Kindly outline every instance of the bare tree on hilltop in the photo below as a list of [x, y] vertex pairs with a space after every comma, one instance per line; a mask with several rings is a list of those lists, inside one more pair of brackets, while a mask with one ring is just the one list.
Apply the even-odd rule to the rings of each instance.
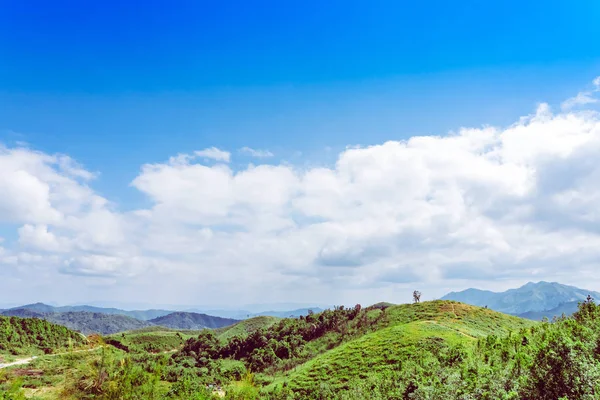
[[413, 302], [415, 303], [419, 303], [420, 301], [421, 296], [421, 292], [416, 290], [413, 293]]

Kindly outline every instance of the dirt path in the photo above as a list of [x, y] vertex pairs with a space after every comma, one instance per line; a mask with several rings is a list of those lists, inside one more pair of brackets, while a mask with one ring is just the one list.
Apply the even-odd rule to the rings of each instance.
[[[23, 365], [27, 364], [36, 359], [39, 358], [38, 356], [34, 356], [27, 358], [18, 360], [10, 363], [0, 364], [0, 369], [1, 369], [13, 366]], [[96, 350], [101, 347], [98, 347], [90, 349], [77, 350], [69, 352], [53, 354], [42, 356], [41, 357], [54, 357], [69, 354], [83, 352], [87, 352], [91, 351]]]

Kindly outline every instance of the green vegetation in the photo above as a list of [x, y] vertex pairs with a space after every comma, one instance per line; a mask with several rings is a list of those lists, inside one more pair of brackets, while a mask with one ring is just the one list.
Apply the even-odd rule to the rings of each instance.
[[221, 340], [226, 342], [234, 337], [238, 337], [242, 338], [246, 337], [250, 334], [261, 329], [267, 329], [280, 320], [278, 317], [264, 316], [258, 316], [241, 321], [233, 325], [215, 330], [215, 332]]
[[185, 341], [198, 335], [199, 331], [177, 331], [159, 327], [150, 327], [139, 330], [114, 334], [106, 337], [104, 342], [127, 352], [145, 352], [154, 353], [175, 351], [183, 347]]
[[71, 347], [80, 346], [88, 342], [85, 337], [62, 326], [56, 325], [43, 320], [32, 318], [6, 317], [0, 317], [0, 354], [20, 355], [24, 354], [28, 355], [44, 353], [51, 353], [65, 350]]
[[[438, 301], [401, 305], [380, 304], [370, 307], [337, 308], [297, 319], [254, 319], [220, 331], [181, 332], [151, 328], [108, 336], [99, 350], [51, 358], [41, 357], [28, 366], [6, 369], [0, 376], [0, 393], [11, 393], [11, 400], [23, 395], [43, 399], [207, 399], [223, 396], [227, 399], [514, 399], [596, 399], [600, 392], [600, 308], [590, 299], [580, 305], [573, 317], [538, 323], [451, 301]], [[164, 353], [177, 347], [179, 351]]]
[[[517, 319], [480, 309], [469, 310], [469, 306], [462, 306], [461, 320], [452, 320], [447, 313], [442, 313], [435, 322], [427, 319], [390, 327], [348, 343], [312, 360], [286, 376], [278, 379], [268, 389], [270, 398], [337, 399], [523, 399], [596, 399], [600, 391], [600, 355], [597, 349], [600, 342], [600, 307], [589, 300], [581, 304], [574, 318], [566, 318], [540, 324], [524, 324], [519, 330], [500, 335], [508, 327], [516, 327], [521, 323]], [[417, 305], [412, 305], [413, 310], [422, 315]], [[423, 303], [430, 309], [433, 303]], [[502, 323], [495, 326], [494, 320]]]

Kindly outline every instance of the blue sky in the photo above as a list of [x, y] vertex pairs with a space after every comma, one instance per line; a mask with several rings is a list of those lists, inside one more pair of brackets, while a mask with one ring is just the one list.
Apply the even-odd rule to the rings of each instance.
[[479, 1], [448, 2], [344, 1], [316, 2], [244, 2], [160, 1], [138, 2], [6, 1], [0, 20], [0, 138], [7, 142], [24, 141], [41, 150], [68, 153], [89, 168], [104, 174], [95, 184], [105, 194], [135, 202], [127, 187], [142, 162], [162, 161], [174, 153], [212, 146], [231, 148], [247, 146], [278, 149], [277, 155], [286, 159], [300, 151], [316, 162], [330, 162], [322, 149], [405, 138], [415, 134], [441, 134], [464, 125], [505, 124], [531, 109], [536, 102], [560, 99], [590, 80], [600, 64], [600, 48], [595, 43], [600, 34], [600, 6], [592, 0], [570, 4], [559, 1], [506, 1], [495, 5]]
[[[235, 173], [248, 170], [249, 163], [267, 166], [291, 165], [298, 169], [332, 168], [347, 147], [376, 145], [418, 136], [445, 135], [462, 127], [509, 126], [544, 102], [558, 109], [563, 101], [590, 86], [600, 70], [600, 23], [600, 6], [596, 1], [464, 2], [333, 1], [245, 2], [161, 1], [133, 2], [27, 1], [3, 1], [0, 16], [0, 143], [12, 150], [23, 146], [46, 155], [66, 154], [97, 177], [84, 184], [109, 202], [113, 211], [122, 213], [151, 208], [166, 201], [147, 184], [138, 184], [145, 164], [165, 165], [170, 157], [213, 147], [232, 153], [228, 168]], [[0, 236], [15, 242], [18, 227], [33, 220], [0, 220]], [[273, 157], [259, 159], [239, 150], [245, 147], [271, 152]], [[45, 223], [49, 232], [65, 228]]]

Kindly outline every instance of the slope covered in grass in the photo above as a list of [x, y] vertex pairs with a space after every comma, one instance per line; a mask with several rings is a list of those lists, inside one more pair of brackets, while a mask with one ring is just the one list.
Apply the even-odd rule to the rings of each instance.
[[110, 335], [105, 338], [106, 343], [123, 350], [132, 351], [143, 351], [153, 353], [172, 351], [181, 348], [187, 339], [198, 336], [198, 331], [176, 331], [159, 327], [153, 327], [139, 330]]
[[281, 319], [277, 317], [267, 316], [258, 316], [241, 321], [233, 325], [215, 330], [220, 340], [227, 341], [234, 337], [246, 337], [250, 334], [260, 329], [266, 329], [273, 325]]
[[446, 324], [470, 336], [479, 337], [492, 334], [499, 335], [504, 335], [524, 327], [532, 326], [533, 322], [491, 310], [454, 301], [437, 300], [422, 303], [397, 305], [386, 308], [378, 326], [385, 327], [419, 321], [434, 321]]
[[424, 359], [423, 352], [442, 354], [457, 346], [461, 346], [467, 349], [472, 348], [478, 339], [492, 335], [505, 336], [511, 332], [532, 326], [533, 322], [485, 309], [451, 301], [435, 301], [415, 304], [407, 304], [387, 307], [383, 310], [373, 310], [369, 312], [379, 312], [378, 322], [373, 331], [323, 353], [301, 365], [288, 373], [276, 378], [270, 389], [276, 390], [286, 383], [286, 387], [297, 393], [312, 393], [324, 385], [335, 391], [347, 388], [349, 383], [376, 374], [400, 370], [406, 362], [418, 358]]

